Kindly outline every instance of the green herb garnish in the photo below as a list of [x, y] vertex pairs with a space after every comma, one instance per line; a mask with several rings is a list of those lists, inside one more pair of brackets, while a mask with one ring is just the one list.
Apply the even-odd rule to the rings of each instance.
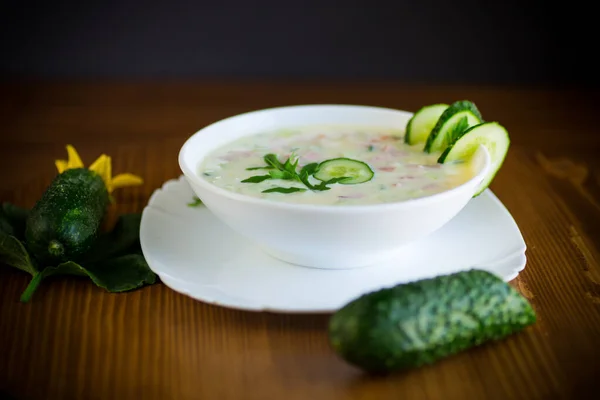
[[319, 164], [317, 163], [312, 163], [308, 164], [303, 167], [300, 172], [300, 176], [307, 175], [305, 176], [310, 176], [314, 174], [318, 169]]
[[269, 175], [272, 179], [293, 180], [297, 177], [296, 176], [295, 173], [292, 173], [286, 170], [285, 171], [271, 170], [270, 172], [269, 170]]
[[469, 126], [467, 117], [465, 116], [460, 119], [447, 133], [447, 142], [449, 146], [453, 144], [462, 136], [462, 134]]
[[253, 176], [241, 181], [243, 183], [258, 183], [268, 179], [271, 179], [271, 175], [256, 175], [258, 176]]
[[352, 179], [351, 177], [340, 177], [338, 178], [333, 178], [327, 181], [319, 183], [321, 184], [319, 185], [324, 185], [322, 184], [328, 185], [338, 183], [342, 183]]
[[256, 170], [260, 170], [267, 169], [265, 170], [273, 169], [273, 167], [269, 165], [270, 166], [253, 167], [247, 168], [245, 169], [249, 171]]
[[311, 163], [306, 165], [302, 168], [298, 177], [300, 181], [310, 189], [319, 191], [326, 190], [330, 190], [324, 185], [320, 184], [316, 186], [312, 185], [309, 180], [309, 177], [315, 174], [318, 170], [319, 163]]
[[203, 205], [201, 199], [196, 196], [194, 196], [192, 202], [188, 203], [187, 205], [190, 207], [198, 207], [202, 205]]
[[[269, 169], [269, 175], [258, 175], [252, 176], [241, 181], [244, 183], [258, 183], [270, 179], [288, 180], [303, 183], [309, 190], [316, 191], [321, 191], [330, 190], [329, 184], [342, 183], [353, 178], [349, 177], [337, 177], [326, 181], [322, 181], [315, 185], [311, 183], [309, 178], [319, 171], [320, 163], [310, 163], [304, 166], [297, 172], [299, 158], [292, 153], [284, 163], [280, 162], [275, 154], [270, 154], [264, 155], [264, 160], [267, 165], [260, 167], [255, 167], [247, 168], [247, 170]], [[306, 189], [294, 187], [275, 187], [262, 191], [262, 193], [269, 193], [273, 192], [288, 193], [306, 191]]]
[[306, 189], [294, 187], [275, 187], [263, 191], [262, 193], [270, 193], [275, 192], [282, 193], [286, 193], [301, 192], [306, 191]]

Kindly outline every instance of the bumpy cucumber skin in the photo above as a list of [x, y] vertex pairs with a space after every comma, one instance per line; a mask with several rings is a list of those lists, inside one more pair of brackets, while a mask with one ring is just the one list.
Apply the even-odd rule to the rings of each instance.
[[446, 122], [451, 118], [459, 111], [468, 111], [478, 118], [480, 122], [484, 122], [484, 121], [480, 112], [476, 105], [472, 102], [468, 100], [461, 100], [453, 103], [444, 111], [438, 120], [436, 124], [428, 137], [424, 147], [424, 151], [428, 153], [431, 152], [431, 149], [440, 131]]
[[498, 277], [485, 271], [475, 269], [399, 285], [366, 294], [345, 305], [330, 318], [329, 335], [330, 343], [335, 352], [348, 362], [370, 373], [386, 373], [431, 364], [441, 359], [491, 340], [498, 340], [523, 329], [536, 321], [536, 315], [528, 301], [513, 288]]
[[25, 240], [28, 249], [38, 261], [46, 266], [70, 260], [75, 261], [90, 248], [98, 234], [103, 217], [109, 202], [109, 197], [105, 183], [97, 173], [84, 168], [68, 169], [57, 176], [51, 183], [31, 211], [26, 221]]

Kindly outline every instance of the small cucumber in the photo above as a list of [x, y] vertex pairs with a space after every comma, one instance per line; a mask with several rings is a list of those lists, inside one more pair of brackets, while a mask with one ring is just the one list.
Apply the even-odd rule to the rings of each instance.
[[344, 184], [354, 184], [363, 183], [371, 180], [374, 175], [373, 170], [364, 162], [347, 158], [336, 158], [321, 162], [313, 176], [320, 181], [327, 182], [333, 179], [337, 179], [345, 177], [347, 178], [340, 181], [337, 183]]
[[365, 294], [350, 302], [333, 314], [329, 323], [329, 341], [334, 351], [344, 360], [366, 371], [374, 373], [385, 373], [431, 364], [444, 358], [489, 341], [499, 340], [524, 329], [536, 321], [536, 314], [526, 299], [511, 286], [495, 275], [485, 271], [473, 269], [456, 273], [394, 286]]
[[442, 113], [428, 137], [423, 150], [428, 153], [439, 152], [444, 151], [462, 131], [469, 127], [483, 122], [481, 114], [475, 104], [467, 100], [462, 100], [453, 103]]
[[56, 176], [30, 212], [26, 221], [25, 239], [28, 250], [33, 254], [36, 259], [46, 266], [66, 261], [75, 261], [90, 248], [96, 238], [107, 207], [109, 203], [109, 195], [103, 179], [96, 172], [83, 168], [77, 168], [67, 170]]
[[491, 183], [502, 165], [507, 154], [510, 144], [510, 139], [507, 130], [497, 122], [485, 122], [469, 128], [461, 134], [459, 138], [442, 153], [438, 160], [439, 163], [445, 163], [465, 161], [469, 159], [475, 152], [480, 145], [484, 145], [490, 154], [491, 162], [490, 170], [485, 178], [477, 189], [474, 198], [482, 193]]
[[411, 117], [406, 126], [406, 128], [404, 140], [406, 144], [413, 145], [426, 142], [427, 138], [442, 114], [450, 105], [441, 103], [440, 104], [436, 104], [425, 106], [420, 109]]

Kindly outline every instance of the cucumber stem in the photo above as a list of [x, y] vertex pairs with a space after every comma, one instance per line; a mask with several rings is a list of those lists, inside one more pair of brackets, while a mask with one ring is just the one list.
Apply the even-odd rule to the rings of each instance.
[[63, 255], [64, 251], [64, 247], [63, 246], [59, 241], [55, 240], [51, 240], [48, 246], [48, 253], [53, 256], [56, 257]]
[[22, 294], [20, 298], [20, 301], [24, 303], [28, 302], [37, 288], [41, 282], [44, 275], [40, 272], [35, 275], [34, 275], [32, 279]]

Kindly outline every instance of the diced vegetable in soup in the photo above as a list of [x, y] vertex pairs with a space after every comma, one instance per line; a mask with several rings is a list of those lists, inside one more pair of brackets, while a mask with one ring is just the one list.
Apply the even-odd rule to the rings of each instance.
[[432, 195], [458, 186], [472, 178], [474, 172], [469, 163], [457, 163], [441, 164], [437, 162], [440, 154], [423, 152], [422, 145], [411, 146], [404, 142], [402, 130], [361, 127], [335, 126], [310, 126], [262, 133], [243, 137], [227, 144], [209, 153], [200, 166], [201, 175], [213, 184], [236, 193], [275, 201], [310, 204], [349, 205], [371, 204], [395, 202]]

